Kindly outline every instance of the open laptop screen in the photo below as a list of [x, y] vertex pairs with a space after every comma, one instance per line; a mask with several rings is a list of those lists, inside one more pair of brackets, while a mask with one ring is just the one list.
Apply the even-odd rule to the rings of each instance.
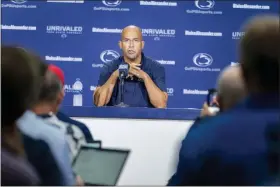
[[76, 174], [80, 175], [87, 185], [116, 185], [117, 182], [129, 154], [129, 151], [120, 150], [106, 149], [100, 149], [92, 147], [84, 146], [80, 150], [76, 158], [73, 163], [73, 169]]

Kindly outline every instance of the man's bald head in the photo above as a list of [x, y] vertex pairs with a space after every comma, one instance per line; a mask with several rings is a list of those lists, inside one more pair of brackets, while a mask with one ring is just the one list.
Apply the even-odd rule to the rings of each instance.
[[226, 110], [234, 106], [235, 105], [245, 97], [246, 93], [244, 83], [242, 77], [241, 69], [240, 66], [229, 66], [224, 69], [221, 73], [218, 79], [217, 85], [218, 95], [218, 99], [221, 106], [222, 110]]
[[140, 57], [144, 44], [143, 40], [142, 33], [141, 29], [139, 27], [132, 25], [130, 25], [126, 27], [122, 30], [121, 39], [121, 40], [119, 43], [121, 49], [122, 49], [124, 57], [130, 61], [134, 61]]
[[142, 32], [140, 28], [136, 26], [132, 25], [130, 25], [126, 27], [122, 30], [121, 38], [123, 41], [123, 39], [129, 32], [133, 32], [137, 33], [138, 36], [139, 34], [139, 37], [142, 41]]

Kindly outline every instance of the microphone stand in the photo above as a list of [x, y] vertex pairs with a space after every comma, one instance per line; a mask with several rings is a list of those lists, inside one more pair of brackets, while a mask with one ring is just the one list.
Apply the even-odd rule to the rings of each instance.
[[120, 80], [119, 78], [120, 81], [119, 88], [118, 88], [120, 92], [120, 103], [117, 105], [115, 106], [120, 107], [129, 107], [129, 105], [126, 105], [124, 102], [124, 77], [123, 72], [120, 76]]

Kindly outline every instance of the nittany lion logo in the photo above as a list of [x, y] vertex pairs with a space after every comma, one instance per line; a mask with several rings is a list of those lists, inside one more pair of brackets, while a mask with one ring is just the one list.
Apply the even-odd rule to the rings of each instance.
[[12, 0], [10, 1], [16, 4], [22, 4], [28, 1], [26, 0]]
[[196, 54], [193, 58], [193, 60], [194, 64], [195, 64], [200, 67], [206, 67], [211, 65], [213, 61], [213, 59], [209, 54], [203, 53], [200, 53]]
[[106, 63], [111, 61], [119, 57], [120, 57], [119, 53], [113, 50], [107, 50], [103, 51], [100, 55], [100, 59], [102, 60], [102, 62]]
[[107, 6], [112, 7], [114, 7], [120, 5], [122, 1], [120, 0], [102, 0], [102, 3]]
[[215, 4], [215, 1], [213, 0], [195, 0], [195, 4], [197, 8], [204, 10], [208, 10], [213, 8]]

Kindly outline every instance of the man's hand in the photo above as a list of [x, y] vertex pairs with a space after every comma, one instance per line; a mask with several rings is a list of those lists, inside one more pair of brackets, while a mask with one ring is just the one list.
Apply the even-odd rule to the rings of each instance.
[[156, 108], [166, 108], [167, 102], [168, 97], [166, 93], [161, 90], [155, 83], [149, 75], [140, 68], [141, 64], [131, 63], [129, 69], [128, 76], [135, 76], [138, 78], [142, 79], [146, 88], [148, 93], [149, 99], [152, 105]]
[[82, 178], [78, 175], [76, 177], [76, 185], [79, 186], [84, 186], [84, 182]]
[[218, 106], [219, 107], [218, 99], [216, 95], [213, 99], [212, 103], [210, 104], [213, 105], [214, 104]]
[[215, 113], [211, 113], [209, 110], [209, 105], [208, 107], [207, 103], [204, 103], [203, 108], [202, 108], [200, 116], [203, 117], [208, 116], [212, 116], [217, 115]]
[[135, 76], [141, 79], [145, 79], [145, 78], [147, 74], [142, 70], [141, 70], [139, 66], [141, 66], [141, 64], [131, 63], [130, 66], [129, 70], [129, 74], [128, 76], [134, 75]]

